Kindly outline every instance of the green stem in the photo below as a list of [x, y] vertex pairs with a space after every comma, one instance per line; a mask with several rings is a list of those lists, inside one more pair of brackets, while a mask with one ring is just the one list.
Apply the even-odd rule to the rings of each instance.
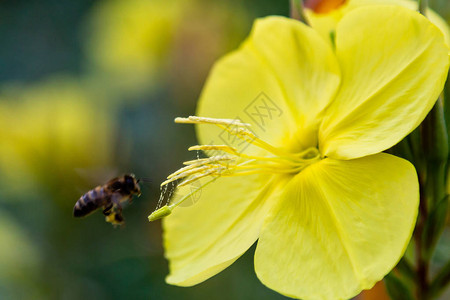
[[303, 1], [301, 0], [290, 0], [290, 17], [292, 18], [300, 21], [307, 25], [309, 25], [305, 15], [304, 12]]
[[416, 296], [417, 300], [425, 300], [428, 290], [428, 275], [429, 263], [424, 257], [422, 249], [422, 238], [424, 227], [426, 222], [427, 214], [427, 201], [426, 197], [424, 193], [423, 185], [421, 184], [420, 200], [419, 207], [419, 215], [414, 234], [415, 245], [416, 255]]
[[422, 138], [422, 146], [427, 163], [426, 166], [426, 180], [425, 184], [426, 196], [428, 201], [427, 205], [428, 211], [431, 211], [436, 203], [445, 197], [446, 193], [445, 187], [446, 185], [446, 178], [447, 162], [449, 153], [448, 136], [444, 111], [444, 102], [443, 95], [441, 95], [428, 115], [422, 124], [421, 128]]
[[448, 140], [448, 134], [443, 109], [443, 96], [441, 95], [428, 115], [420, 126], [421, 142], [421, 146], [425, 163], [419, 170], [420, 195], [419, 214], [414, 234], [414, 238], [416, 251], [416, 296], [417, 300], [423, 300], [430, 299], [430, 295], [429, 291], [430, 287], [429, 274], [430, 261], [433, 253], [435, 243], [429, 243], [438, 239], [441, 231], [435, 232], [436, 236], [431, 235], [429, 228], [439, 227], [439, 222], [429, 218], [436, 218], [435, 214], [432, 213], [439, 201], [445, 197], [445, 184], [446, 168], [449, 151]]
[[422, 15], [426, 16], [426, 12], [428, 5], [428, 0], [418, 0], [418, 9], [419, 11]]

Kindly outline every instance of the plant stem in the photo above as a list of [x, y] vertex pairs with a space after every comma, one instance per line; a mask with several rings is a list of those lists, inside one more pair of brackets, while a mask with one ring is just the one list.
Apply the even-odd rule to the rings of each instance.
[[428, 5], [428, 0], [418, 0], [418, 9], [419, 11], [422, 15], [426, 16], [426, 12]]
[[309, 25], [305, 15], [304, 13], [303, 2], [302, 0], [290, 0], [290, 17], [292, 18], [300, 21], [307, 25]]
[[424, 257], [422, 249], [422, 236], [426, 220], [427, 214], [427, 200], [423, 187], [423, 180], [420, 180], [421, 187], [420, 192], [419, 215], [414, 234], [416, 255], [416, 266], [417, 270], [416, 283], [416, 296], [417, 300], [425, 300], [426, 298], [428, 287], [428, 271], [429, 267], [428, 262]]
[[[449, 153], [448, 136], [443, 108], [443, 96], [441, 95], [430, 112], [420, 126], [421, 140], [420, 138], [421, 147], [425, 160], [425, 164], [416, 165], [419, 177], [420, 193], [419, 214], [414, 234], [414, 238], [416, 251], [416, 296], [418, 300], [422, 300], [430, 298], [429, 291], [430, 284], [429, 279], [429, 266], [436, 242], [442, 232], [440, 228], [439, 214], [433, 212], [438, 208], [441, 200], [445, 198], [446, 191], [445, 191], [447, 163]], [[434, 232], [430, 232], [431, 228]]]

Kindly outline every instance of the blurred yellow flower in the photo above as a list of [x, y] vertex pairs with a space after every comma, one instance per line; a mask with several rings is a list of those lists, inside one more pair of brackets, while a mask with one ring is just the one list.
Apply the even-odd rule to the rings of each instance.
[[18, 85], [1, 87], [0, 102], [0, 173], [3, 178], [7, 178], [8, 185], [3, 189], [10, 190], [22, 190], [29, 184], [43, 180], [50, 176], [63, 178], [74, 172], [74, 169], [109, 165], [111, 160], [111, 134], [113, 130], [109, 112], [106, 108], [95, 105], [95, 97], [88, 92], [85, 86], [73, 79], [62, 77], [55, 77], [30, 86]]
[[0, 249], [0, 283], [1, 281], [0, 287], [4, 288], [2, 283], [10, 283], [23, 277], [25, 272], [31, 271], [32, 267], [40, 263], [37, 250], [32, 241], [25, 233], [20, 223], [7, 213], [1, 210], [0, 211], [0, 242], [2, 246]]
[[86, 28], [86, 52], [89, 59], [91, 75], [101, 83], [115, 89], [119, 88], [125, 93], [133, 95], [162, 85], [171, 84], [170, 89], [177, 101], [190, 101], [199, 91], [190, 91], [202, 83], [211, 65], [217, 57], [234, 48], [247, 32], [241, 6], [226, 3], [194, 0], [173, 0], [169, 1], [159, 0], [103, 0], [94, 7]]
[[179, 104], [188, 104], [190, 109], [193, 105], [201, 90], [201, 87], [211, 67], [217, 58], [234, 49], [248, 33], [249, 25], [243, 9], [241, 3], [234, 3], [210, 1], [191, 1], [189, 5], [185, 10], [181, 20], [182, 26], [179, 27], [173, 41], [173, 48], [170, 54], [169, 68], [167, 77], [173, 97]]
[[[307, 1], [312, 9], [306, 9], [306, 15], [308, 20], [312, 27], [319, 31], [320, 34], [328, 41], [330, 41], [330, 33], [334, 31], [341, 18], [351, 11], [359, 7], [379, 5], [397, 5], [417, 11], [418, 9], [418, 2], [413, 0], [348, 0], [344, 1], [334, 0], [315, 0]], [[450, 45], [450, 29], [447, 23], [440, 16], [430, 9], [427, 9], [427, 16], [444, 34], [447, 45]]]
[[[186, 162], [186, 166], [168, 177], [166, 182], [182, 180], [172, 202], [150, 216], [150, 220], [172, 213], [164, 222], [164, 243], [170, 267], [167, 283], [183, 286], [198, 284], [228, 267], [258, 240], [255, 257], [255, 270], [260, 280], [270, 288], [290, 297], [306, 299], [339, 299], [350, 298], [362, 290], [370, 288], [393, 268], [405, 251], [415, 224], [419, 199], [418, 181], [414, 167], [406, 160], [381, 152], [393, 146], [419, 125], [433, 105], [444, 85], [449, 65], [448, 50], [441, 32], [419, 13], [397, 6], [360, 7], [344, 15], [336, 27], [336, 41], [334, 50], [312, 29], [297, 21], [280, 17], [269, 17], [256, 22], [250, 36], [239, 49], [219, 61], [210, 75], [198, 105], [198, 116], [176, 120], [182, 123], [195, 123], [201, 145], [190, 149], [209, 151], [210, 157]], [[205, 179], [200, 201], [191, 206], [180, 206], [190, 194], [190, 184]]]
[[112, 79], [112, 83], [126, 89], [132, 90], [148, 88], [158, 83], [159, 75], [165, 67], [174, 35], [184, 9], [185, 0], [174, 0], [170, 1], [160, 0], [105, 0], [100, 2], [93, 8], [87, 31], [88, 39], [86, 45], [86, 51], [95, 67]]

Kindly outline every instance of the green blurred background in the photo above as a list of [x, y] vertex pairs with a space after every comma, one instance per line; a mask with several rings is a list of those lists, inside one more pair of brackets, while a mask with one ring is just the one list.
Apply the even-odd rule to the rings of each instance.
[[[191, 288], [179, 288], [165, 284], [164, 278], [168, 271], [161, 243], [161, 227], [159, 222], [148, 223], [147, 216], [155, 209], [159, 194], [159, 183], [184, 161], [193, 158], [187, 147], [196, 143], [193, 127], [173, 124], [174, 117], [193, 115], [198, 96], [210, 68], [216, 59], [238, 46], [248, 33], [255, 18], [273, 14], [288, 15], [288, 1], [260, 0], [100, 0], [2, 0], [0, 4], [0, 285], [0, 299], [284, 299], [280, 295], [264, 287], [253, 272], [253, 248], [228, 269], [202, 284]], [[116, 175], [130, 172], [152, 181], [143, 187], [142, 196], [124, 211], [126, 225], [118, 229], [105, 222], [100, 212], [83, 219], [73, 219], [72, 208], [81, 194]], [[450, 6], [447, 0], [435, 0], [430, 4], [446, 18], [450, 18]]]

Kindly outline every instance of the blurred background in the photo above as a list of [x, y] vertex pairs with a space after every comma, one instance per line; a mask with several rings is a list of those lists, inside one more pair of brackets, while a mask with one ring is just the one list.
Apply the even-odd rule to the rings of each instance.
[[[160, 222], [148, 223], [147, 216], [155, 209], [159, 195], [159, 185], [168, 174], [180, 167], [181, 162], [194, 157], [186, 149], [195, 143], [194, 127], [173, 124], [174, 117], [193, 115], [200, 91], [213, 62], [226, 53], [236, 48], [248, 33], [255, 18], [272, 14], [288, 15], [288, 1], [259, 0], [25, 0], [2, 0], [0, 4], [0, 286], [0, 299], [286, 299], [261, 285], [253, 271], [253, 248], [228, 269], [202, 284], [191, 288], [179, 288], [165, 284], [164, 279], [168, 271], [162, 248]], [[124, 211], [126, 225], [117, 229], [105, 222], [102, 213], [98, 212], [84, 219], [76, 219], [71, 216], [74, 204], [84, 192], [124, 172], [147, 178], [152, 182], [142, 186], [142, 196]], [[449, 20], [450, 6], [447, 0], [433, 0], [431, 6]], [[436, 261], [448, 259], [450, 234], [446, 232]]]

